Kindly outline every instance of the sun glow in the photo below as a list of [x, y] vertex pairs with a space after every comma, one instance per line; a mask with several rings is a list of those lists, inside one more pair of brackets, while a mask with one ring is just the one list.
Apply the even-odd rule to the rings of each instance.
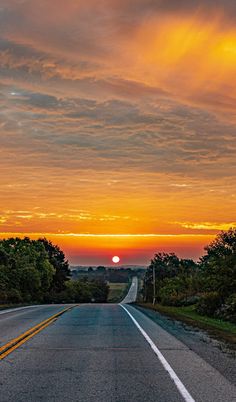
[[113, 263], [117, 264], [118, 263], [120, 262], [120, 258], [118, 256], [114, 256], [112, 259]]

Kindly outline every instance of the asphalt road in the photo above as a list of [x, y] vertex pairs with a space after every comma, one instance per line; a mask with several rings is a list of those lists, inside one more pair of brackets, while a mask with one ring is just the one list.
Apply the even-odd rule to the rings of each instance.
[[65, 307], [71, 305], [46, 305], [42, 306], [40, 305], [38, 306], [31, 306], [19, 308], [14, 309], [4, 310], [0, 312], [0, 347], [10, 340], [18, 336], [32, 327], [48, 318], [54, 314], [64, 309]]
[[[170, 402], [180, 401], [229, 402], [236, 401], [236, 390], [232, 383], [202, 357], [141, 312], [131, 306], [123, 305], [127, 311], [120, 305], [103, 305], [88, 304], [75, 307], [14, 351], [0, 362], [0, 402], [73, 401], [90, 402], [147, 402], [151, 401]], [[0, 338], [3, 330], [5, 341], [8, 333], [9, 339], [24, 328], [59, 311], [63, 306], [42, 306], [4, 314], [0, 316]], [[4, 328], [8, 318], [8, 330]], [[148, 342], [150, 338], [153, 343], [152, 348]], [[170, 376], [175, 373], [174, 382]], [[142, 334], [137, 325], [145, 332]]]
[[132, 282], [128, 292], [126, 296], [121, 303], [122, 304], [131, 303], [135, 302], [137, 298], [138, 286], [138, 279], [137, 277], [133, 277], [132, 280]]

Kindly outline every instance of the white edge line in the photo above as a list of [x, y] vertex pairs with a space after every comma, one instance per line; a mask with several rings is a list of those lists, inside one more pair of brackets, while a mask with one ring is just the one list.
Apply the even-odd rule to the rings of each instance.
[[20, 311], [26, 309], [32, 308], [39, 307], [38, 305], [31, 305], [33, 306], [28, 306], [13, 308], [7, 309], [7, 308], [1, 311], [0, 310], [0, 315], [1, 315], [13, 312]]
[[132, 320], [136, 326], [142, 334], [151, 347], [154, 352], [155, 353], [162, 364], [165, 370], [167, 371], [171, 378], [174, 382], [180, 393], [186, 402], [195, 402], [195, 401], [190, 394], [175, 372], [157, 347], [154, 343], [149, 336], [139, 324], [136, 320], [124, 305], [120, 304], [120, 305], [126, 312]]

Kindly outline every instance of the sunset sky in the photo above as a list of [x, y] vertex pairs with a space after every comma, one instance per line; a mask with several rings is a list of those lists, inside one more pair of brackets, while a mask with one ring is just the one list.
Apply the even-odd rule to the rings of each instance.
[[203, 252], [203, 246], [209, 243], [219, 231], [236, 225], [236, 25], [236, 0], [85, 0], [0, 0], [0, 157], [1, 171], [0, 192], [0, 238], [27, 235], [34, 238], [44, 235], [63, 248], [71, 264], [96, 265], [100, 264], [111, 265], [112, 255], [119, 255], [123, 264], [148, 264], [154, 253], [160, 251], [173, 251], [182, 257], [197, 259]]

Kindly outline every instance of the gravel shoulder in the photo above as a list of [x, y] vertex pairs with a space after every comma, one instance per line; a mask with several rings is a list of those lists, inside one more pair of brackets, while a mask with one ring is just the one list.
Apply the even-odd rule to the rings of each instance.
[[156, 311], [146, 308], [141, 307], [137, 305], [133, 305], [136, 309], [140, 311], [151, 319], [161, 327], [179, 340], [201, 357], [222, 374], [229, 381], [236, 386], [236, 352], [232, 349], [230, 345], [222, 341], [212, 338], [207, 332], [179, 321], [170, 317], [165, 316]]

